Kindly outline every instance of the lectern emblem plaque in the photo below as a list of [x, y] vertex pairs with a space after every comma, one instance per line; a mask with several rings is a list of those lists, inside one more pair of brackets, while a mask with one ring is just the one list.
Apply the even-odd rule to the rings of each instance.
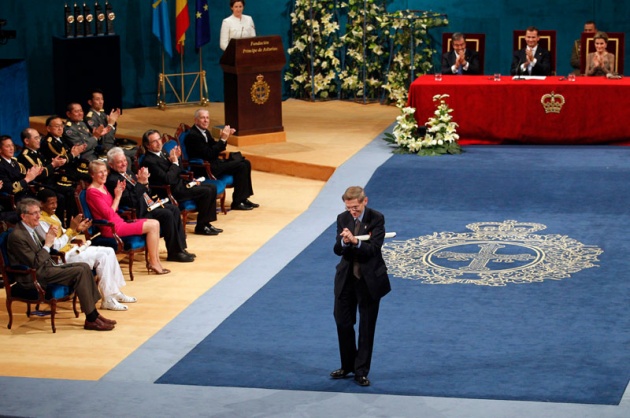
[[253, 83], [250, 91], [251, 93], [251, 98], [254, 103], [261, 105], [267, 102], [269, 98], [270, 94], [270, 87], [266, 81], [264, 81], [264, 76], [260, 74], [255, 77], [257, 81]]

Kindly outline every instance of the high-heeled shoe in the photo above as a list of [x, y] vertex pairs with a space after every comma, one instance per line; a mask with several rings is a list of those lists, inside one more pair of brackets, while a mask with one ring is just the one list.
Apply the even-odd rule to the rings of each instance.
[[159, 271], [154, 267], [148, 263], [147, 264], [146, 266], [149, 274], [152, 272], [159, 275], [167, 274], [171, 272], [169, 269], [163, 268], [162, 267], [162, 271]]

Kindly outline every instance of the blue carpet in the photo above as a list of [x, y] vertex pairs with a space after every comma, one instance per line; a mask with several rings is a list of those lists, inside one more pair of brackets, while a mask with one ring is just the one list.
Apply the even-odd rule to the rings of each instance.
[[[379, 168], [367, 186], [371, 206], [385, 213], [387, 230], [399, 233], [385, 248], [430, 235], [471, 233], [468, 224], [512, 220], [546, 225], [535, 236], [561, 236], [602, 250], [592, 265], [558, 279], [551, 270], [539, 282], [486, 286], [477, 284], [430, 284], [391, 275], [393, 292], [382, 300], [369, 388], [361, 388], [346, 380], [329, 380], [328, 373], [339, 366], [335, 328], [332, 313], [332, 282], [337, 258], [332, 251], [335, 216], [344, 206], [330, 208], [331, 226], [267, 284], [161, 378], [157, 383], [410, 395], [601, 404], [618, 404], [630, 377], [630, 317], [627, 311], [630, 294], [628, 243], [630, 190], [630, 149], [613, 147], [469, 147], [463, 155], [429, 158], [396, 155]], [[561, 255], [571, 262], [580, 256], [569, 249]], [[505, 267], [489, 263], [493, 269]]]

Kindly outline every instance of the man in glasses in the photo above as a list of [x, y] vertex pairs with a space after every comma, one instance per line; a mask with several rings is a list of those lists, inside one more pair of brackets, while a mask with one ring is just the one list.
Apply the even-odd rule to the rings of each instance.
[[[341, 368], [329, 373], [333, 379], [342, 379], [353, 373], [355, 382], [361, 386], [369, 386], [370, 382], [367, 377], [370, 369], [375, 329], [380, 301], [391, 289], [386, 267], [381, 251], [385, 233], [385, 221], [382, 213], [367, 207], [368, 199], [362, 187], [354, 186], [348, 188], [342, 197], [347, 210], [337, 216], [337, 231], [334, 252], [342, 258], [337, 266], [334, 287], [335, 300], [334, 313], [338, 336], [341, 361]], [[355, 335], [355, 328], [357, 309], [359, 313], [358, 344]], [[366, 240], [358, 240], [359, 236], [368, 236]]]

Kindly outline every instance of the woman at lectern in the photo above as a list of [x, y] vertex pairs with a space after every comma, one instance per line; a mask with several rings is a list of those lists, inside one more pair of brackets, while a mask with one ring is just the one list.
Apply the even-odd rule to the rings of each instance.
[[247, 38], [256, 36], [254, 21], [250, 16], [242, 14], [245, 4], [245, 0], [230, 0], [230, 7], [233, 13], [233, 14], [223, 20], [220, 35], [220, 48], [225, 51], [231, 39], [236, 39]]
[[603, 75], [614, 74], [614, 70], [615, 58], [614, 54], [607, 52], [606, 47], [607, 49], [608, 35], [604, 32], [597, 32], [593, 37], [595, 49], [595, 52], [589, 53], [587, 57], [587, 61], [585, 74], [588, 76], [599, 76]]

